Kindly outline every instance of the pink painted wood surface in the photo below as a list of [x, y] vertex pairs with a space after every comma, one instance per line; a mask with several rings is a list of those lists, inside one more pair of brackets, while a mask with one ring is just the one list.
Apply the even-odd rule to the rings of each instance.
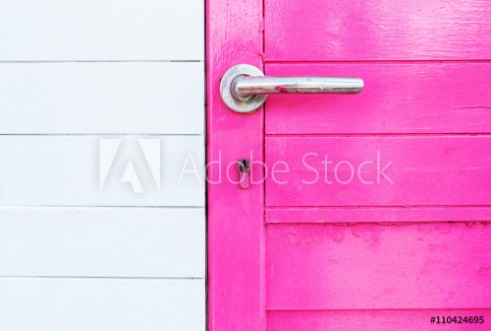
[[[491, 203], [491, 104], [487, 78], [491, 73], [491, 0], [449, 2], [445, 0], [388, 1], [264, 0], [265, 15], [263, 24], [262, 1], [207, 0], [208, 162], [219, 161], [208, 169], [208, 210], [209, 330], [266, 330], [266, 310], [269, 330], [377, 330], [412, 329], [412, 319], [417, 319], [416, 327], [423, 330], [433, 311], [489, 313], [491, 301], [491, 229], [489, 224]], [[250, 115], [234, 114], [220, 101], [218, 88], [221, 75], [230, 67], [239, 63], [250, 63], [261, 68], [266, 60], [266, 74], [354, 76], [365, 79], [365, 92], [355, 96], [271, 96], [266, 105], [266, 114], [262, 110]], [[321, 171], [323, 154], [335, 162], [348, 161], [356, 166], [365, 161], [376, 161], [378, 151], [382, 167], [392, 160], [392, 166], [385, 172], [394, 181], [371, 185], [358, 181], [347, 184], [301, 183], [301, 179], [312, 180], [312, 173], [302, 163], [302, 156], [311, 151], [321, 156], [309, 159], [309, 164]], [[261, 183], [243, 191], [227, 178], [227, 165], [244, 158], [262, 160], [264, 150], [270, 172], [264, 188]], [[271, 167], [275, 161], [287, 161], [291, 172], [275, 174], [284, 185], [271, 177]], [[365, 180], [377, 180], [376, 169], [367, 165], [360, 172]], [[260, 177], [262, 170], [260, 164], [254, 164], [253, 175]], [[348, 174], [346, 166], [339, 169], [338, 175], [344, 180]], [[263, 115], [266, 119], [268, 137], [265, 141]], [[350, 319], [355, 327], [342, 322], [343, 318]], [[390, 313], [366, 309], [391, 309]], [[234, 164], [229, 174], [235, 175]]]
[[346, 207], [342, 208], [330, 207], [325, 208], [270, 208], [266, 209], [266, 222], [271, 224], [300, 223], [377, 223], [410, 222], [473, 222], [478, 221], [491, 222], [491, 207], [386, 207]]
[[298, 64], [271, 64], [266, 66], [266, 74], [274, 76], [316, 76], [361, 77], [366, 85], [363, 92], [357, 95], [270, 95], [266, 107], [266, 133], [271, 134], [330, 134], [345, 133], [349, 134], [374, 133], [491, 133], [491, 94], [489, 90], [491, 75], [491, 63], [463, 63], [418, 62], [420, 63], [350, 63]]
[[[270, 137], [266, 139], [266, 161], [271, 170], [278, 161], [286, 162], [289, 167], [289, 173], [277, 173], [266, 181], [266, 205], [271, 206], [445, 206], [449, 205], [472, 206], [491, 206], [491, 136], [429, 136], [340, 137]], [[323, 164], [326, 154], [329, 164]], [[286, 170], [284, 165], [275, 169]]]
[[[355, 330], [400, 331], [478, 331], [488, 330], [491, 322], [491, 309], [447, 310], [441, 310], [431, 309], [429, 310], [352, 310], [342, 311], [272, 311], [268, 312], [268, 331], [297, 331], [301, 330], [316, 331], [351, 331]], [[484, 320], [484, 324], [430, 324], [431, 316], [483, 316]]]
[[[237, 183], [238, 175], [236, 168], [236, 161], [252, 156], [261, 162], [263, 153], [263, 134], [264, 130], [262, 109], [247, 117], [230, 111], [222, 102], [219, 93], [220, 78], [226, 70], [239, 63], [248, 63], [261, 67], [262, 34], [260, 30], [262, 19], [262, 1], [258, 0], [244, 2], [232, 0], [207, 0], [207, 97], [208, 101], [207, 120], [207, 148], [209, 168], [208, 173], [208, 310], [209, 330], [216, 331], [245, 330], [265, 330], [264, 287], [264, 243], [263, 206], [264, 200], [263, 185], [253, 185], [247, 190], [240, 189]], [[253, 174], [259, 178], [263, 167], [254, 165]]]
[[267, 225], [267, 309], [272, 310], [370, 309], [416, 309], [453, 308], [458, 309], [489, 308], [491, 301], [491, 223], [432, 223], [414, 224], [400, 223], [391, 225], [371, 224], [331, 225], [327, 224]]
[[386, 0], [365, 0], [343, 1], [315, 0], [265, 0], [265, 29], [266, 59], [275, 61], [360, 60], [414, 60], [437, 59], [491, 59], [491, 2], [487, 0], [465, 0], [461, 1], [431, 0], [398, 1]]

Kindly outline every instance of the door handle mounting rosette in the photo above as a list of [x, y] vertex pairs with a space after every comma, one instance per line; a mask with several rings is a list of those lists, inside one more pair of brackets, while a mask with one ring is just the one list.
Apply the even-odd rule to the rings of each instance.
[[220, 86], [220, 91], [222, 99], [227, 106], [236, 112], [243, 113], [251, 113], [258, 109], [266, 101], [268, 94], [277, 94], [281, 93], [288, 94], [355, 94], [361, 92], [364, 86], [363, 80], [359, 78], [339, 77], [273, 77], [265, 76], [261, 70], [251, 65], [245, 64], [239, 64], [229, 69], [222, 78]]

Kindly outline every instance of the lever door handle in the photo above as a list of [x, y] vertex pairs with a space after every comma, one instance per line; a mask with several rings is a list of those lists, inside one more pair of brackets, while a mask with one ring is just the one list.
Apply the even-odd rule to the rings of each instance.
[[272, 77], [264, 76], [261, 70], [251, 65], [245, 64], [239, 64], [229, 69], [222, 78], [220, 89], [222, 99], [229, 108], [240, 113], [248, 113], [253, 112], [263, 105], [269, 94], [275, 94], [282, 93], [291, 94], [295, 93], [304, 94], [355, 94], [361, 92], [364, 86], [363, 80], [359, 78], [337, 77]]

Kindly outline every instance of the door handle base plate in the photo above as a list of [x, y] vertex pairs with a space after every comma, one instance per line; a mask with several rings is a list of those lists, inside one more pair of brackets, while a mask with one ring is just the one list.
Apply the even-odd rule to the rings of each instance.
[[253, 95], [246, 97], [241, 97], [234, 92], [234, 80], [241, 76], [264, 76], [261, 70], [254, 66], [247, 64], [241, 64], [231, 67], [223, 76], [220, 85], [220, 91], [222, 99], [227, 106], [232, 110], [239, 113], [252, 113], [263, 105], [267, 98], [267, 95]]

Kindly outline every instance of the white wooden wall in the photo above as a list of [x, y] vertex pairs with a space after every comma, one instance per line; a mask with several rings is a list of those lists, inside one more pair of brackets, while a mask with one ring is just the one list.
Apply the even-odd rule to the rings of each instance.
[[154, 331], [205, 330], [205, 278], [204, 87], [204, 2], [199, 0], [0, 0], [0, 330], [17, 331], [70, 331], [81, 330]]

